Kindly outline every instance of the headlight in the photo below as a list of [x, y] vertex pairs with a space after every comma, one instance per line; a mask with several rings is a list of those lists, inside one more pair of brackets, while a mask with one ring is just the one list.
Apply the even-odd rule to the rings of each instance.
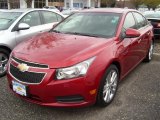
[[87, 73], [89, 67], [94, 60], [96, 58], [94, 57], [91, 58], [82, 62], [71, 67], [59, 69], [57, 69], [56, 76], [56, 78], [60, 80], [61, 79], [67, 79], [74, 78], [78, 77], [83, 76]]

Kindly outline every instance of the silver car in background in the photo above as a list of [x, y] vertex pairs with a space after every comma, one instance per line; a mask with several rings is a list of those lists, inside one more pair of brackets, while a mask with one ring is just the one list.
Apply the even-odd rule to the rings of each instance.
[[53, 26], [53, 25], [58, 23], [59, 22], [64, 19], [64, 16], [60, 13], [51, 10], [41, 9], [13, 9], [15, 10], [10, 10], [0, 11], [0, 77], [4, 76], [6, 72], [6, 67], [8, 60], [10, 54], [12, 50], [16, 45], [25, 40], [29, 39], [34, 36], [40, 33], [50, 30]]

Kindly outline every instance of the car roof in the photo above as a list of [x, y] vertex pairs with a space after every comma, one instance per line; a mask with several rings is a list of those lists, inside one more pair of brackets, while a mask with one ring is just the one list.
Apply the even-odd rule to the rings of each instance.
[[118, 13], [126, 13], [130, 11], [137, 11], [133, 9], [117, 8], [94, 8], [92, 9], [88, 9], [81, 11], [84, 12], [105, 12]]
[[28, 8], [26, 9], [13, 9], [9, 10], [1, 11], [0, 12], [17, 12], [24, 13], [25, 15], [26, 12], [35, 11], [40, 11], [41, 10], [46, 11], [50, 11], [58, 14], [62, 16], [63, 17], [65, 17], [62, 13], [58, 12], [53, 9], [45, 9], [41, 8], [43, 9], [37, 8]]
[[160, 13], [160, 11], [145, 11], [144, 14], [156, 13]]
[[48, 9], [44, 9], [36, 8], [27, 8], [23, 9], [13, 9], [3, 11], [5, 12], [23, 12], [24, 13], [25, 12], [37, 10], [43, 10], [56, 12], [56, 11]]

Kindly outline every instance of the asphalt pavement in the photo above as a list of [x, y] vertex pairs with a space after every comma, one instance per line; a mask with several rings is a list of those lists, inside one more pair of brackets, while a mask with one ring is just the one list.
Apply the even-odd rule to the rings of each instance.
[[45, 107], [26, 102], [15, 96], [11, 92], [8, 87], [6, 77], [0, 78], [0, 120], [160, 120], [160, 54], [154, 54], [154, 59], [149, 63], [142, 63], [135, 68], [119, 85], [119, 89], [118, 90], [115, 98], [113, 102], [109, 106], [105, 108], [101, 108], [96, 106], [92, 106], [83, 108], [61, 108]]

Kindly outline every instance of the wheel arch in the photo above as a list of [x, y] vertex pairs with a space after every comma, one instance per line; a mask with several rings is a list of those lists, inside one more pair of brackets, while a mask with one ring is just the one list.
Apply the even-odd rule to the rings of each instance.
[[0, 45], [0, 48], [7, 50], [10, 54], [12, 50], [8, 47], [3, 45]]
[[110, 65], [111, 65], [111, 64], [116, 66], [119, 72], [119, 80], [121, 77], [121, 72], [122, 74], [121, 66], [120, 62], [115, 60], [113, 61], [112, 61]]

